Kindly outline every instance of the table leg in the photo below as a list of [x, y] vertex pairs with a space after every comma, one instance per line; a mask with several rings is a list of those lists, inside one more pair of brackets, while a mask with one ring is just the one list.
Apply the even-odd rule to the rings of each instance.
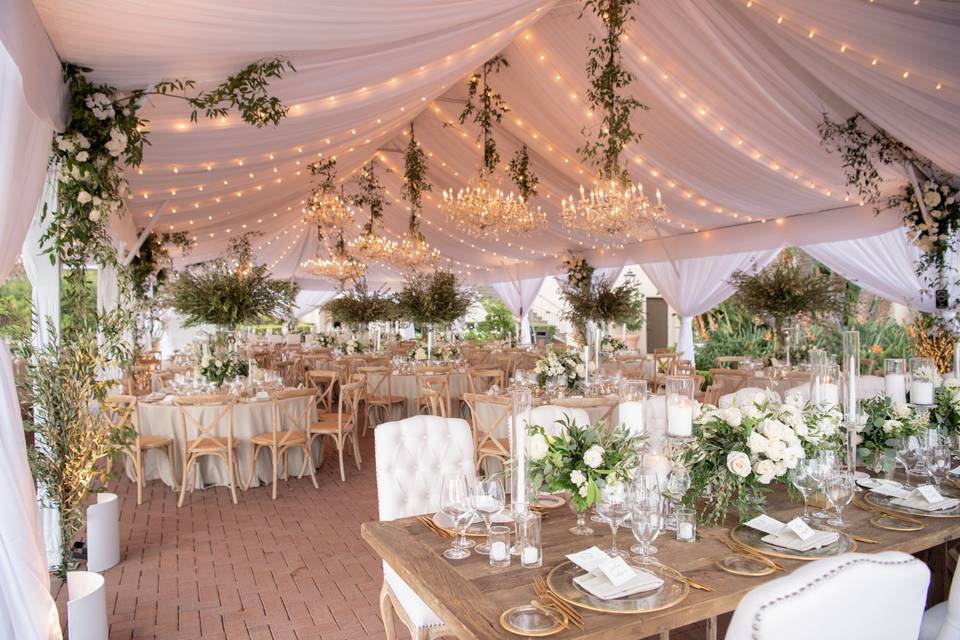
[[660, 630], [660, 640], [669, 640], [670, 636], [670, 629]]
[[706, 640], [718, 640], [718, 621], [716, 616], [712, 616], [707, 619], [706, 634]]

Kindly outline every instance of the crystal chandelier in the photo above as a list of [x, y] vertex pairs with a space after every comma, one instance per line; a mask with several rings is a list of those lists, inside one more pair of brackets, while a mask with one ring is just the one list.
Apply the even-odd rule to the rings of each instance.
[[349, 257], [340, 255], [334, 255], [329, 258], [313, 257], [300, 265], [303, 269], [313, 274], [329, 280], [341, 283], [360, 280], [365, 276], [367, 269], [365, 265]]
[[407, 231], [401, 239], [393, 261], [397, 265], [414, 271], [434, 266], [439, 260], [440, 251], [430, 246], [419, 232]]
[[506, 194], [489, 177], [481, 175], [470, 179], [466, 187], [456, 191], [444, 189], [442, 209], [465, 230], [473, 235], [488, 236], [502, 236], [528, 233], [543, 226], [546, 221], [546, 214], [538, 207], [532, 208], [520, 197], [511, 192]]
[[572, 195], [562, 202], [562, 220], [565, 227], [598, 235], [618, 235], [640, 231], [653, 226], [665, 214], [657, 191], [657, 206], [652, 205], [644, 194], [642, 185], [624, 184], [615, 179], [598, 180], [594, 187], [586, 191], [581, 184], [579, 198], [575, 199]]
[[303, 220], [307, 223], [324, 227], [338, 227], [343, 225], [352, 214], [347, 205], [337, 193], [314, 193], [304, 211]]
[[381, 262], [388, 262], [392, 261], [396, 253], [398, 246], [396, 242], [378, 234], [370, 232], [371, 233], [365, 233], [347, 243], [347, 249], [348, 255], [369, 260], [373, 260]]

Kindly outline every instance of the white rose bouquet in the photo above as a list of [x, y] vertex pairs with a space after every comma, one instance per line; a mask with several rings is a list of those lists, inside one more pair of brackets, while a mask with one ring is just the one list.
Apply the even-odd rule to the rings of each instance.
[[601, 352], [605, 354], [614, 354], [622, 350], [626, 349], [626, 344], [620, 339], [610, 335], [604, 335], [601, 341]]
[[212, 357], [207, 357], [200, 369], [201, 375], [208, 381], [218, 385], [222, 385], [224, 380], [238, 376], [247, 376], [249, 372], [248, 363], [228, 355], [221, 359], [215, 359]]
[[341, 345], [342, 351], [344, 355], [350, 355], [359, 354], [363, 352], [363, 348], [359, 340], [355, 338], [350, 338]]
[[529, 432], [527, 450], [532, 488], [535, 494], [544, 489], [551, 491], [570, 491], [573, 507], [581, 514], [598, 501], [601, 489], [605, 484], [629, 481], [640, 462], [639, 449], [645, 435], [633, 436], [624, 425], [611, 430], [602, 421], [593, 426], [579, 426], [575, 420], [560, 420], [561, 431], [559, 435], [552, 435], [541, 426], [531, 425]]
[[938, 426], [942, 427], [951, 435], [956, 435], [960, 430], [960, 378], [949, 378], [944, 381], [942, 386], [937, 389], [935, 399], [936, 405], [935, 416]]
[[552, 351], [536, 361], [534, 369], [540, 387], [544, 387], [549, 378], [560, 377], [569, 390], [576, 390], [582, 386], [585, 372], [584, 365], [581, 355], [572, 349], [565, 352], [558, 352]]
[[335, 343], [334, 337], [328, 334], [324, 333], [316, 333], [315, 336], [315, 342], [318, 346], [327, 347], [332, 347]]
[[701, 519], [709, 526], [716, 526], [726, 518], [728, 509], [734, 501], [743, 521], [763, 510], [766, 487], [774, 481], [780, 481], [806, 457], [805, 446], [810, 440], [810, 430], [802, 410], [792, 405], [781, 406], [764, 395], [744, 405], [718, 409], [711, 405], [702, 405], [695, 422], [700, 428], [696, 439], [684, 452], [685, 462], [691, 470], [691, 497], [706, 495], [707, 484], [712, 488], [701, 509]]

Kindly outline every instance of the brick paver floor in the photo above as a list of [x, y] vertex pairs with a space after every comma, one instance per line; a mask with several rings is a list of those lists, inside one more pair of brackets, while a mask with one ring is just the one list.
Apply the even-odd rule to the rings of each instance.
[[[319, 491], [306, 478], [281, 481], [276, 501], [270, 499], [270, 487], [258, 487], [238, 494], [239, 505], [232, 505], [227, 488], [211, 488], [188, 495], [181, 510], [176, 507], [176, 494], [157, 480], [145, 485], [143, 505], [137, 507], [135, 485], [123, 478], [114, 489], [121, 499], [121, 563], [105, 572], [111, 640], [215, 640], [359, 640], [385, 637], [377, 603], [382, 577], [380, 560], [360, 538], [360, 523], [377, 518], [372, 434], [361, 443], [362, 468], [359, 472], [347, 457], [347, 483], [341, 483], [335, 461], [329, 457], [318, 473]], [[703, 628], [672, 635], [675, 640], [703, 638]], [[57, 588], [57, 599], [65, 625], [65, 588]], [[400, 625], [399, 637], [408, 636]]]

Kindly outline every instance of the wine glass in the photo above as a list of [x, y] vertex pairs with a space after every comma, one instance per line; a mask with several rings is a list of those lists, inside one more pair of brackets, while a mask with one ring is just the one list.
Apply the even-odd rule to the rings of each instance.
[[951, 452], [949, 448], [942, 446], [934, 446], [926, 449], [924, 458], [926, 467], [930, 474], [938, 490], [947, 470], [951, 463]]
[[490, 532], [492, 524], [492, 518], [503, 510], [505, 506], [505, 492], [499, 477], [491, 477], [477, 482], [471, 495], [472, 508], [482, 519], [487, 532], [487, 538], [485, 542], [474, 547], [475, 552], [486, 555], [490, 553]]
[[444, 557], [453, 560], [466, 558], [471, 554], [466, 544], [465, 531], [474, 514], [471, 504], [470, 491], [466, 476], [462, 473], [450, 476], [444, 476], [441, 482], [441, 511], [453, 520], [458, 535], [451, 547], [444, 551]]
[[855, 479], [852, 473], [841, 471], [835, 471], [828, 476], [824, 482], [824, 491], [827, 498], [836, 511], [838, 517], [827, 520], [827, 524], [839, 528], [844, 528], [848, 525], [842, 520], [842, 511], [845, 506], [850, 503], [853, 497], [855, 484]]
[[616, 535], [619, 527], [630, 514], [627, 486], [622, 483], [611, 484], [607, 483], [601, 490], [596, 508], [598, 513], [610, 525], [612, 533], [612, 544], [608, 554], [612, 557], [625, 556], [629, 554], [617, 548]]
[[652, 557], [658, 550], [651, 545], [662, 529], [663, 523], [663, 506], [659, 495], [650, 493], [634, 501], [631, 510], [631, 529], [635, 538], [639, 544], [631, 547], [630, 551], [639, 554], [638, 562], [645, 564], [657, 564], [656, 559]]
[[905, 468], [906, 478], [905, 486], [912, 487], [911, 472], [914, 468], [919, 458], [918, 443], [914, 438], [909, 436], [900, 438], [897, 441], [895, 455], [895, 460]]
[[798, 465], [790, 474], [790, 480], [792, 484], [803, 497], [804, 505], [804, 511], [802, 517], [805, 520], [812, 520], [808, 511], [808, 501], [809, 497], [820, 488], [821, 481], [818, 474], [819, 468], [819, 462], [815, 459], [803, 459]]
[[684, 466], [680, 464], [674, 464], [671, 468], [666, 477], [664, 486], [661, 493], [669, 499], [668, 506], [670, 512], [667, 517], [667, 527], [671, 526], [671, 521], [675, 527], [675, 512], [676, 508], [683, 499], [689, 489], [691, 482], [690, 474]]
[[[838, 467], [838, 458], [835, 450], [829, 449], [822, 449], [818, 451], [816, 460], [817, 464], [812, 471], [814, 478], [818, 484], [818, 489], [823, 489], [823, 485], [825, 481]], [[813, 518], [824, 519], [828, 519], [832, 516], [824, 507], [812, 514]]]

